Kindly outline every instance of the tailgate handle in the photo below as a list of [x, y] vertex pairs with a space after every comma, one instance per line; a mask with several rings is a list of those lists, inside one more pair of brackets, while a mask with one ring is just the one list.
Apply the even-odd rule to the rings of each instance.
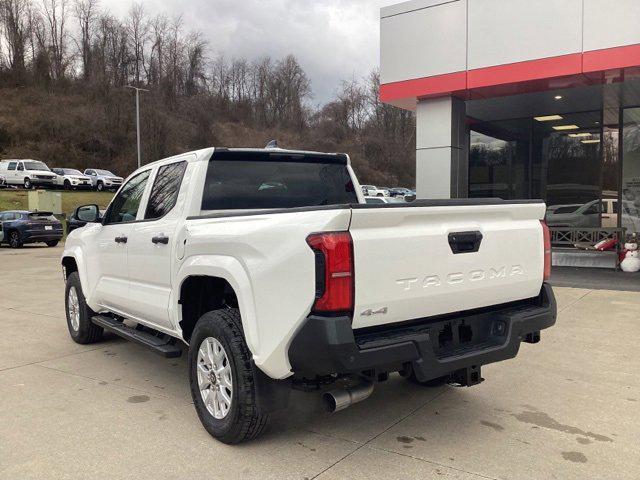
[[477, 231], [471, 232], [464, 232], [450, 233], [448, 237], [449, 244], [454, 254], [469, 253], [473, 253], [478, 252], [483, 238], [482, 232]]

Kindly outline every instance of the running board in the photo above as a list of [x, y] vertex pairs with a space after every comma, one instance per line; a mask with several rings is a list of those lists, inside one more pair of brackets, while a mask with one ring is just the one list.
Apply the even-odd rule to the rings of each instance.
[[93, 323], [125, 339], [132, 341], [148, 348], [160, 355], [166, 358], [176, 358], [182, 356], [182, 349], [177, 345], [173, 343], [172, 337], [165, 335], [160, 337], [148, 332], [131, 327], [111, 317], [103, 315], [97, 315], [91, 318]]

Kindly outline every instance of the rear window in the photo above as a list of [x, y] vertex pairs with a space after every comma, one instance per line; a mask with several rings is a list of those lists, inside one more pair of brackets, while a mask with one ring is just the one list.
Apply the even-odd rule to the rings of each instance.
[[34, 212], [28, 214], [30, 220], [41, 221], [57, 221], [56, 217], [50, 212]]
[[202, 211], [221, 210], [241, 210], [287, 208], [358, 203], [354, 187], [345, 164], [333, 162], [280, 161], [267, 159], [263, 157], [259, 159], [225, 160], [212, 159], [209, 163], [202, 204]]

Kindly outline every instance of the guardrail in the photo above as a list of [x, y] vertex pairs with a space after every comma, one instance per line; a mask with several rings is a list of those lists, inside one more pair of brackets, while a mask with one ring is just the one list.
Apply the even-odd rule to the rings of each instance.
[[594, 245], [599, 242], [614, 237], [618, 239], [618, 248], [620, 248], [620, 244], [624, 243], [626, 230], [625, 228], [608, 228], [586, 227], [577, 228], [559, 227], [549, 227], [551, 235], [551, 240], [552, 246], [574, 246], [577, 244], [587, 244]]
[[[578, 228], [556, 227], [549, 227], [552, 247], [568, 247], [575, 248], [579, 251], [576, 245], [581, 244], [588, 246], [592, 246], [603, 240], [614, 238], [618, 240], [616, 244], [616, 267], [619, 267], [619, 261], [620, 255], [626, 236], [626, 228], [606, 228], [588, 227]], [[588, 252], [592, 254], [598, 251], [585, 249], [585, 253]]]

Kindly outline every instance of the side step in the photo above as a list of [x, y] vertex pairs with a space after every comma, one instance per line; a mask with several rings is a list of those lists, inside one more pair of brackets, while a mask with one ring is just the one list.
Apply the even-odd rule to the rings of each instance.
[[182, 356], [182, 349], [177, 345], [173, 343], [173, 339], [169, 335], [164, 335], [160, 337], [148, 332], [131, 327], [111, 317], [103, 315], [98, 315], [91, 318], [93, 323], [123, 338], [137, 343], [150, 349], [156, 353], [166, 358], [176, 358]]

